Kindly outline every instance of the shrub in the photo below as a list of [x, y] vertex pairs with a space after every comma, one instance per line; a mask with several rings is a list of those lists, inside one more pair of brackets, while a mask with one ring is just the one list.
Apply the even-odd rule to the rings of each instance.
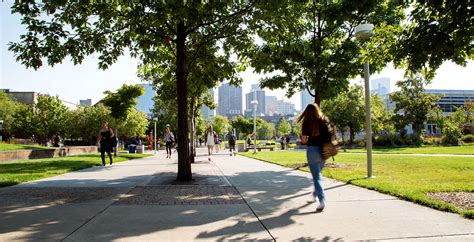
[[462, 141], [465, 143], [473, 143], [474, 141], [474, 135], [470, 134], [469, 135], [465, 135], [462, 137]]
[[373, 139], [373, 145], [376, 146], [394, 146], [394, 137], [393, 137], [390, 135], [375, 135]]
[[442, 140], [443, 144], [452, 145], [459, 145], [459, 140], [462, 136], [462, 134], [461, 129], [451, 122], [447, 122], [443, 128], [443, 135]]
[[442, 142], [440, 137], [428, 136], [424, 137], [422, 139], [423, 144], [428, 145], [440, 145], [441, 143]]

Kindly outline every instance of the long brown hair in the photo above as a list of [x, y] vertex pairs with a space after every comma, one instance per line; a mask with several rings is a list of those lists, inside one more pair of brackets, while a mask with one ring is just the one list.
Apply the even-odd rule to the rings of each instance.
[[320, 133], [319, 129], [319, 125], [322, 120], [324, 120], [324, 115], [320, 109], [320, 107], [315, 103], [310, 103], [312, 104], [308, 104], [304, 111], [303, 111], [297, 119], [297, 123], [301, 123], [302, 132], [309, 134], [311, 136], [318, 136]]

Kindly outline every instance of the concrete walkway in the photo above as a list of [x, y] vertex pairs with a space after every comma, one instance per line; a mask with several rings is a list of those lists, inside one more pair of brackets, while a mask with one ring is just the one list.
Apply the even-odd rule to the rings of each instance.
[[219, 241], [226, 240], [275, 240], [279, 241], [346, 240], [383, 240], [474, 241], [474, 222], [454, 214], [437, 211], [375, 192], [327, 179], [324, 180], [328, 201], [326, 209], [321, 213], [315, 213], [316, 204], [307, 202], [311, 189], [310, 174], [240, 156], [230, 157], [226, 150], [213, 156], [213, 162], [208, 162], [203, 149], [199, 149], [196, 163], [192, 165], [194, 181], [184, 183], [175, 181], [177, 169], [176, 152], [173, 159], [166, 159], [162, 150], [152, 157], [124, 162], [105, 167], [96, 167], [37, 181], [0, 189], [0, 241], [97, 241], [178, 240], [182, 241], [197, 240]]

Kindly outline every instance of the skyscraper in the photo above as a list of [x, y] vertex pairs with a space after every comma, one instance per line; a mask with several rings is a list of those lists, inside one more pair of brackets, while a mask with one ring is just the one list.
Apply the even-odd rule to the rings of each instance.
[[[204, 119], [210, 121], [208, 120], [213, 120], [213, 119], [215, 115], [215, 110], [211, 109], [207, 106], [202, 106], [201, 109], [201, 115]], [[209, 91], [212, 98], [214, 101], [214, 89], [212, 88], [210, 88]]]
[[390, 78], [379, 78], [375, 79], [372, 79], [370, 82], [370, 89], [372, 93], [375, 93], [382, 97], [385, 95], [390, 93]]
[[226, 116], [229, 118], [232, 118], [239, 115], [242, 115], [242, 87], [240, 86], [238, 87], [232, 86], [228, 83], [225, 83], [218, 87], [218, 103], [217, 112], [219, 115]]
[[256, 94], [256, 99], [258, 102], [257, 106], [256, 111], [257, 116], [261, 116], [265, 115], [266, 112], [265, 107], [266, 107], [265, 102], [265, 91], [261, 89], [260, 88], [258, 84], [253, 84], [250, 92], [246, 94], [246, 110], [252, 110], [253, 113], [253, 107], [251, 103], [252, 100], [255, 100], [255, 96]]
[[306, 88], [301, 91], [301, 110], [304, 110], [308, 104], [313, 103], [314, 101], [314, 97], [310, 95], [310, 94]]
[[276, 106], [277, 102], [278, 101], [276, 96], [266, 96], [265, 99], [266, 105], [265, 110], [265, 114], [268, 115], [272, 115], [274, 114], [276, 110]]

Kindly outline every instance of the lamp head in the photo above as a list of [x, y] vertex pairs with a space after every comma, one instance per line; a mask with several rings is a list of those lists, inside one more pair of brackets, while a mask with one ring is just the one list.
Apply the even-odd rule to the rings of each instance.
[[355, 37], [360, 40], [366, 40], [370, 38], [373, 34], [373, 27], [375, 27], [371, 24], [361, 24], [355, 27]]

